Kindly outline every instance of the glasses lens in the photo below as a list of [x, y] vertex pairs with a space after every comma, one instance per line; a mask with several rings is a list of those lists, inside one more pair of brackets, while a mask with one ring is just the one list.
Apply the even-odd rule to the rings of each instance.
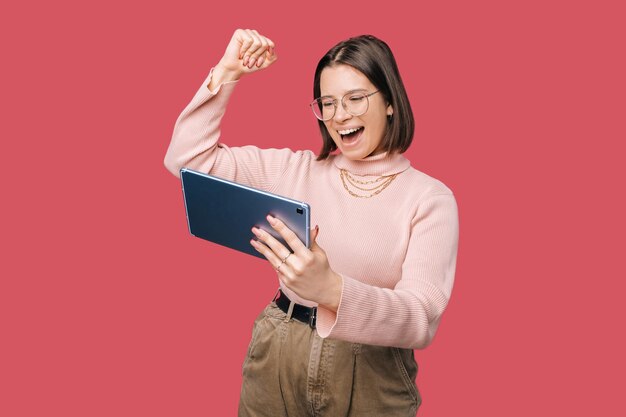
[[359, 116], [365, 113], [368, 109], [368, 100], [367, 96], [363, 93], [354, 93], [346, 96], [343, 99], [344, 106], [347, 112], [354, 116]]
[[334, 100], [330, 98], [319, 98], [311, 103], [311, 107], [315, 115], [319, 120], [326, 121], [331, 119], [334, 115], [335, 111], [335, 107]]

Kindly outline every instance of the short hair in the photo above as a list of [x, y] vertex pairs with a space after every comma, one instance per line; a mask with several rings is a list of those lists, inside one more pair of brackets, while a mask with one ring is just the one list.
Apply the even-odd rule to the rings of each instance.
[[[329, 50], [320, 60], [315, 71], [313, 96], [315, 100], [321, 95], [320, 80], [322, 71], [326, 68], [342, 64], [353, 67], [365, 75], [369, 80], [382, 94], [387, 103], [392, 105], [394, 114], [388, 121], [387, 129], [381, 145], [385, 151], [390, 153], [395, 152], [402, 153], [406, 151], [411, 144], [414, 134], [415, 123], [409, 100], [394, 57], [392, 51], [386, 43], [371, 35], [362, 35], [342, 41]], [[323, 145], [317, 160], [325, 160], [337, 147], [328, 132], [323, 121], [318, 120], [323, 141]]]

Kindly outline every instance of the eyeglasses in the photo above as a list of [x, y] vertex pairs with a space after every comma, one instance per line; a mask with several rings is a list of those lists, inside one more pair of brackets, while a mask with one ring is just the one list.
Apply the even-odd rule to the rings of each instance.
[[[369, 97], [379, 92], [379, 89], [371, 93], [359, 92], [349, 92], [341, 98], [341, 102], [342, 106], [346, 112], [353, 116], [359, 116], [367, 112], [369, 105]], [[316, 118], [322, 121], [328, 121], [334, 117], [337, 109], [337, 99], [330, 97], [320, 97], [309, 104]]]

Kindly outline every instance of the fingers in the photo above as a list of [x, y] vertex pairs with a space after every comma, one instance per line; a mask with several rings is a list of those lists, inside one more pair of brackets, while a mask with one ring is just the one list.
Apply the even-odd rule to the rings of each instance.
[[295, 233], [286, 226], [281, 220], [268, 214], [267, 219], [273, 229], [277, 231], [293, 251], [295, 253], [299, 255], [303, 255], [307, 253], [308, 249]]
[[238, 35], [241, 46], [239, 52], [239, 57], [242, 61], [243, 65], [250, 69], [254, 66], [261, 67], [263, 63], [271, 59], [274, 55], [273, 51], [275, 46], [274, 42], [270, 39], [260, 34], [255, 30], [246, 29], [244, 30], [238, 30]]
[[283, 259], [287, 260], [292, 250], [296, 255], [293, 260], [295, 266], [299, 266], [302, 260], [305, 262], [311, 258], [312, 254], [300, 240], [296, 234], [292, 231], [280, 220], [271, 216], [267, 216], [267, 219], [270, 224], [281, 236], [289, 246], [292, 249], [290, 250], [286, 247], [277, 239], [269, 233], [253, 226], [252, 231], [259, 241], [252, 241], [252, 246], [266, 257], [276, 269], [277, 264], [274, 260], [278, 260], [280, 264]]
[[319, 226], [317, 225], [312, 229], [311, 234], [311, 250], [318, 246], [316, 240], [319, 235]]
[[[281, 259], [274, 252], [274, 251], [267, 246], [261, 241], [257, 241], [253, 239], [250, 242], [253, 247], [267, 259], [270, 263], [278, 272], [282, 273], [286, 273], [286, 260], [291, 253], [284, 249], [289, 253]], [[257, 235], [256, 231], [254, 235]], [[285, 262], [282, 262], [284, 258]]]
[[229, 43], [223, 56], [217, 66], [223, 68], [225, 73], [234, 74], [233, 79], [237, 79], [244, 75], [269, 67], [276, 61], [277, 57], [274, 51], [275, 45], [273, 41], [254, 30], [246, 29], [237, 29], [234, 33]]
[[302, 243], [296, 234], [292, 231], [280, 220], [271, 216], [267, 216], [267, 219], [270, 224], [282, 237], [293, 251], [293, 253], [277, 239], [269, 233], [253, 226], [252, 231], [258, 240], [250, 240], [251, 245], [268, 260], [271, 264], [287, 282], [295, 277], [300, 276], [312, 267], [315, 263], [316, 258], [315, 253], [324, 253], [317, 245], [315, 241], [319, 233], [319, 228], [316, 226], [312, 233], [311, 251]]
[[287, 248], [279, 241], [273, 236], [269, 233], [259, 228], [253, 227], [252, 231], [259, 241], [268, 247], [277, 257], [281, 259], [285, 259], [292, 252]]

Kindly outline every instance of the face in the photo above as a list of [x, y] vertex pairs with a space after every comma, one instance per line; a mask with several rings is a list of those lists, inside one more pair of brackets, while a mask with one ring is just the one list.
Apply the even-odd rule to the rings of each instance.
[[351, 92], [363, 92], [368, 94], [377, 90], [365, 75], [351, 66], [341, 64], [323, 69], [320, 76], [320, 89], [322, 97], [329, 96], [337, 100], [337, 108], [333, 118], [324, 122], [329, 133], [335, 143], [344, 156], [352, 160], [359, 160], [383, 152], [380, 146], [387, 129], [387, 117], [393, 113], [393, 108], [385, 102], [383, 95], [379, 92], [368, 97], [369, 103], [368, 111], [359, 116], [354, 116], [346, 112], [341, 104], [341, 100], [344, 95]]

